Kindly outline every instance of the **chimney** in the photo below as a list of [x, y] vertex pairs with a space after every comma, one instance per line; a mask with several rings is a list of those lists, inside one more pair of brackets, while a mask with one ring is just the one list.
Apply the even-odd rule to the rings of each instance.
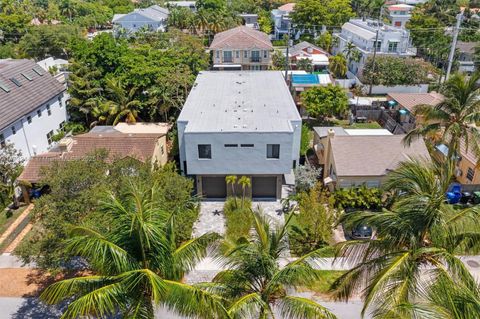
[[73, 143], [73, 138], [69, 137], [65, 137], [58, 142], [58, 146], [59, 150], [63, 153], [68, 152], [71, 150]]

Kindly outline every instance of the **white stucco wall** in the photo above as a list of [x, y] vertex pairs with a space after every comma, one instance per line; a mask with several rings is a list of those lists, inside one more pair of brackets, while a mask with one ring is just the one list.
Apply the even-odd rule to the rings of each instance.
[[154, 30], [160, 29], [161, 31], [165, 31], [166, 20], [160, 21], [155, 21], [137, 13], [131, 13], [114, 22], [117, 25], [131, 32], [135, 32], [143, 27], [147, 27]]
[[[49, 101], [33, 111], [23, 116], [0, 132], [4, 137], [6, 142], [15, 144], [13, 145], [22, 152], [23, 157], [27, 160], [33, 155], [43, 153], [47, 151], [49, 147], [47, 135], [50, 131], [56, 133], [59, 128], [61, 123], [67, 121], [66, 101], [69, 97], [65, 92], [60, 95], [56, 96]], [[47, 108], [47, 104], [50, 105], [51, 115], [48, 115]], [[38, 117], [37, 110], [41, 110], [41, 117]], [[29, 115], [31, 118], [31, 123], [28, 123], [27, 118]], [[12, 127], [15, 127], [16, 134], [13, 134]], [[61, 97], [62, 107], [59, 102], [58, 97]]]
[[[218, 174], [289, 174], [293, 166], [294, 159], [298, 165], [301, 129], [301, 122], [292, 122], [294, 132], [266, 132], [262, 133], [250, 132], [230, 132], [208, 133], [184, 133], [185, 123], [178, 123], [180, 154], [180, 159], [183, 167], [183, 162], [187, 161], [187, 173], [191, 175]], [[210, 144], [212, 151], [212, 159], [198, 159], [198, 144]], [[280, 144], [280, 159], [267, 159], [267, 144]], [[238, 147], [225, 147], [224, 144], [238, 144]], [[254, 144], [254, 147], [241, 147], [240, 144]]]

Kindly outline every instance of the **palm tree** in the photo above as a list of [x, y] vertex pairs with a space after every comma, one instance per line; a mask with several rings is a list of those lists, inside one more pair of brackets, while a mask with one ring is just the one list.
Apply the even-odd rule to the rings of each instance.
[[356, 49], [355, 43], [354, 45], [350, 40], [349, 42], [347, 42], [346, 46], [342, 52], [344, 55], [346, 59], [350, 61], [351, 56]]
[[279, 260], [287, 248], [287, 231], [292, 219], [293, 212], [284, 225], [272, 228], [267, 217], [259, 212], [252, 212], [254, 221], [254, 234], [248, 242], [231, 243], [225, 254], [226, 258], [225, 265], [229, 269], [219, 273], [214, 279], [214, 285], [210, 288], [220, 290], [224, 298], [229, 300], [227, 312], [230, 318], [257, 318], [261, 319], [274, 318], [274, 310], [280, 311], [282, 318], [335, 318], [335, 316], [322, 306], [309, 299], [287, 295], [287, 287], [297, 287], [318, 279], [318, 274], [309, 263], [320, 254], [321, 250], [314, 251], [288, 264], [282, 269], [279, 265]]
[[344, 78], [346, 73], [347, 73], [347, 62], [345, 58], [342, 54], [337, 54], [337, 55], [329, 57], [329, 68], [336, 78]]
[[235, 185], [237, 182], [237, 176], [235, 175], [229, 175], [225, 177], [225, 180], [227, 185], [231, 185], [232, 195], [233, 199], [234, 198], [235, 207], [236, 209], [238, 205], [237, 204], [236, 194]]
[[480, 155], [480, 134], [478, 130], [474, 125], [480, 121], [480, 90], [476, 84], [480, 79], [480, 71], [470, 77], [460, 74], [456, 74], [449, 79], [445, 84], [443, 92], [446, 97], [444, 101], [434, 107], [426, 105], [418, 105], [414, 111], [414, 115], [422, 117], [422, 123], [417, 123], [417, 127], [405, 136], [404, 142], [408, 145], [414, 140], [420, 137], [425, 137], [433, 139], [448, 146], [449, 150], [448, 159], [452, 159], [455, 154], [459, 154], [462, 143], [467, 150], [470, 148], [478, 155]]
[[105, 104], [109, 109], [109, 118], [110, 122], [113, 118], [113, 125], [116, 125], [120, 120], [124, 119], [128, 123], [135, 123], [139, 117], [138, 110], [141, 106], [141, 102], [136, 99], [136, 94], [137, 90], [134, 86], [126, 92], [125, 91], [121, 82], [120, 79], [112, 78], [106, 79], [106, 90], [109, 94], [110, 99], [105, 102]]
[[242, 208], [244, 208], [245, 195], [246, 189], [251, 187], [251, 180], [250, 178], [246, 176], [242, 176], [239, 180], [238, 183], [241, 185], [242, 189]]
[[164, 304], [184, 315], [210, 318], [212, 313], [222, 313], [222, 307], [213, 296], [206, 292], [180, 282], [185, 272], [191, 270], [199, 260], [206, 255], [207, 247], [216, 241], [217, 234], [207, 234], [188, 241], [176, 247], [173, 229], [175, 213], [170, 214], [160, 209], [162, 203], [158, 200], [159, 186], [149, 187], [140, 182], [132, 182], [125, 193], [121, 195], [109, 194], [101, 204], [103, 216], [109, 221], [108, 227], [93, 225], [73, 226], [72, 236], [67, 243], [68, 252], [87, 261], [92, 274], [60, 281], [49, 286], [41, 295], [41, 299], [49, 303], [56, 303], [66, 300], [73, 300], [68, 306], [62, 318], [76, 318], [86, 316], [106, 318], [116, 313], [129, 318], [154, 318], [154, 305]]
[[397, 170], [391, 172], [384, 188], [395, 195], [395, 201], [391, 209], [379, 213], [367, 212], [348, 214], [342, 217], [340, 222], [349, 227], [354, 227], [360, 223], [371, 225], [376, 231], [376, 238], [368, 240], [342, 242], [338, 248], [338, 256], [343, 256], [355, 266], [339, 278], [331, 287], [336, 299], [347, 300], [355, 293], [361, 293], [364, 300], [363, 315], [369, 308], [373, 313], [374, 318], [394, 318], [415, 317], [411, 314], [421, 310], [407, 306], [426, 301], [425, 296], [434, 291], [433, 283], [443, 280], [450, 286], [454, 286], [459, 281], [467, 287], [474, 287], [475, 281], [462, 262], [455, 254], [459, 249], [467, 252], [480, 246], [480, 232], [476, 229], [469, 229], [465, 223], [471, 218], [478, 218], [480, 211], [478, 207], [455, 210], [452, 206], [447, 204], [444, 195], [450, 183], [452, 168], [451, 163], [435, 163], [416, 160], [410, 160], [401, 164]]
[[313, 70], [313, 65], [311, 61], [307, 58], [305, 58], [297, 60], [296, 65], [297, 69], [299, 70], [303, 70], [309, 73], [311, 73]]

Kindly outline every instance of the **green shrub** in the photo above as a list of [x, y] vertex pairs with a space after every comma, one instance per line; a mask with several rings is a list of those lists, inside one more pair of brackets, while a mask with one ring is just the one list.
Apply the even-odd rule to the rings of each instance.
[[241, 207], [241, 198], [229, 197], [226, 201], [224, 205], [224, 213], [226, 220], [226, 235], [227, 239], [231, 240], [236, 241], [244, 237], [244, 238], [248, 237], [253, 222], [253, 218], [251, 212], [251, 200], [245, 198], [244, 208]]
[[335, 191], [334, 195], [335, 203], [335, 207], [340, 208], [347, 210], [365, 209], [369, 209], [376, 210], [381, 208], [382, 204], [382, 199], [383, 193], [380, 189], [376, 188], [368, 188], [365, 186], [354, 188], [345, 188]]

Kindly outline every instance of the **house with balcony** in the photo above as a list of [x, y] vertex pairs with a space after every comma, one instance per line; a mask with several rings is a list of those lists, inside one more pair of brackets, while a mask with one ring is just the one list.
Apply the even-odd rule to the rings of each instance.
[[17, 60], [13, 59], [0, 59], [0, 147], [4, 147], [7, 143], [11, 143], [20, 151], [25, 159], [48, 150], [53, 142], [52, 138], [58, 131], [62, 130], [67, 120], [66, 102], [68, 98], [66, 87], [40, 66], [33, 61], [24, 59]]
[[424, 159], [429, 159], [430, 155], [423, 139], [418, 139], [412, 142], [410, 146], [406, 146], [403, 142], [404, 135], [395, 135], [384, 129], [344, 129], [340, 127], [314, 127], [314, 149], [323, 173], [323, 183], [331, 190], [342, 188], [363, 186], [372, 187], [381, 187], [387, 178], [389, 172], [397, 168], [400, 163], [411, 158]]
[[[351, 59], [348, 64], [349, 71], [355, 75], [362, 69], [368, 57], [373, 55], [375, 50], [377, 55], [389, 55], [397, 57], [412, 57], [416, 55], [416, 49], [412, 46], [409, 31], [405, 29], [391, 26], [374, 20], [350, 19], [350, 21], [345, 23], [342, 27], [340, 33], [334, 33], [334, 36], [338, 39], [337, 44], [333, 50], [335, 54], [344, 52], [348, 43], [352, 43], [359, 52], [359, 59], [355, 60]], [[377, 30], [378, 32], [378, 40], [375, 42]]]
[[291, 25], [291, 21], [290, 14], [294, 11], [295, 3], [286, 3], [278, 8], [271, 11], [271, 18], [274, 23], [274, 39], [277, 40], [283, 39], [284, 36], [288, 34]]
[[400, 28], [405, 28], [406, 24], [411, 18], [412, 17], [411, 13], [414, 8], [415, 7], [407, 4], [396, 4], [387, 7], [387, 18], [392, 26]]
[[475, 63], [474, 58], [475, 60], [475, 48], [480, 46], [480, 42], [468, 42], [458, 41], [456, 47], [458, 52], [458, 56], [457, 61], [459, 65], [458, 70], [464, 73], [471, 74], [476, 71]]
[[155, 31], [165, 31], [167, 25], [167, 21], [169, 14], [169, 10], [161, 7], [157, 5], [153, 5], [147, 8], [136, 9], [130, 13], [124, 14], [114, 14], [112, 21], [114, 28], [117, 32], [121, 30], [129, 34], [134, 33], [141, 29], [145, 29]]
[[313, 71], [317, 72], [328, 73], [327, 69], [329, 64], [329, 54], [322, 49], [306, 41], [303, 41], [289, 48], [289, 54], [290, 66], [293, 70], [297, 70], [297, 62], [303, 59], [306, 59], [310, 61], [313, 67]]
[[182, 174], [195, 178], [197, 193], [204, 198], [224, 198], [231, 193], [224, 177], [231, 175], [251, 177], [251, 188], [246, 192], [254, 198], [262, 198], [277, 199], [281, 197], [282, 184], [294, 183], [293, 170], [298, 164], [302, 121], [281, 71], [248, 72], [244, 71], [227, 72], [205, 71], [199, 74], [177, 120], [180, 162]]
[[271, 56], [273, 52], [273, 47], [268, 35], [247, 26], [239, 26], [216, 34], [210, 46], [210, 51], [212, 52], [213, 66], [213, 70], [267, 70], [271, 64]]

